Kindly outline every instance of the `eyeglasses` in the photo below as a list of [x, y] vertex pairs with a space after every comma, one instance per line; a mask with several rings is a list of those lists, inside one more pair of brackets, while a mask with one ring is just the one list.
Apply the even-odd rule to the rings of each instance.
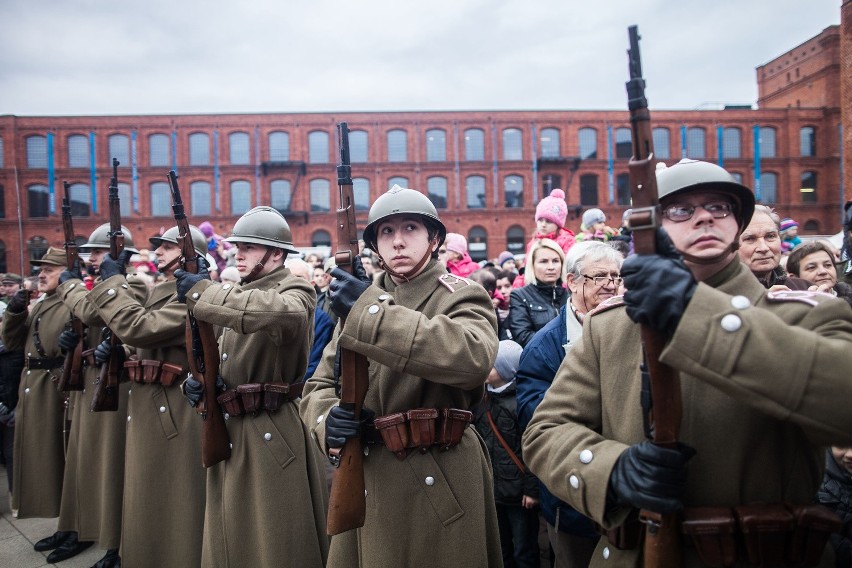
[[616, 274], [593, 276], [581, 274], [582, 277], [593, 281], [596, 286], [603, 286], [610, 281], [615, 287], [619, 287], [623, 283], [623, 278]]
[[731, 214], [733, 208], [731, 203], [723, 201], [717, 202], [709, 202], [702, 205], [674, 205], [667, 207], [663, 210], [663, 216], [674, 222], [680, 223], [690, 220], [693, 216], [697, 208], [701, 207], [711, 214], [714, 219], [719, 219], [724, 218]]

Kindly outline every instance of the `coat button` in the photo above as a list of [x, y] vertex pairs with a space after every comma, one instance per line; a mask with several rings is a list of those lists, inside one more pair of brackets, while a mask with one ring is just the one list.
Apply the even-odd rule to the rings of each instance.
[[318, 424], [322, 422], [324, 418], [324, 416], [323, 415], [319, 415], [316, 420], [316, 421]]
[[228, 412], [224, 413], [224, 418], [226, 421], [229, 420], [230, 416]]
[[380, 309], [378, 305], [371, 305], [368, 309], [368, 313], [372, 314], [376, 314], [379, 310]]
[[425, 484], [428, 486], [433, 486], [435, 482], [434, 478], [431, 476], [427, 476], [425, 479]]
[[199, 298], [199, 292], [198, 294], [197, 292], [192, 294], [192, 298], [196, 300]]
[[731, 303], [732, 307], [742, 310], [747, 308], [751, 306], [750, 300], [746, 297], [742, 295], [738, 295], [731, 298]]
[[25, 388], [25, 394], [28, 394], [30, 392], [30, 388]]
[[367, 446], [365, 445], [363, 449], [363, 455], [365, 456], [369, 456], [370, 450], [369, 446]]
[[32, 355], [31, 352], [27, 353], [28, 358], [29, 357], [33, 356]]
[[76, 285], [77, 284], [72, 284], [67, 288], [71, 289], [75, 287]]
[[732, 314], [728, 314], [722, 318], [720, 324], [722, 328], [726, 331], [730, 332], [734, 332], [738, 330], [742, 327], [742, 322], [741, 318], [736, 315]]
[[384, 301], [388, 299], [389, 299], [390, 296], [387, 294], [381, 294], [378, 298], [379, 301]]
[[113, 289], [108, 289], [106, 294], [111, 296], [115, 294], [115, 290]]
[[572, 488], [577, 489], [578, 489], [580, 485], [579, 478], [575, 475], [571, 475], [569, 478], [569, 482]]
[[231, 288], [231, 286], [230, 284], [226, 284], [224, 285], [223, 286], [223, 290], [227, 290]]
[[27, 373], [25, 374], [29, 375], [31, 374], [31, 370], [27, 370]]
[[166, 407], [164, 406], [160, 406], [159, 408], [159, 412], [161, 413], [165, 413], [166, 411]]
[[228, 357], [227, 353], [223, 353], [222, 355], [222, 359], [223, 361], [227, 361]]
[[579, 458], [582, 463], [587, 464], [591, 462], [593, 458], [593, 454], [591, 450], [586, 449], [582, 451], [581, 451], [579, 455]]
[[229, 448], [232, 449], [233, 449], [233, 443], [229, 443]]
[[264, 436], [264, 440], [269, 441], [272, 439], [272, 434], [270, 433], [265, 433]]
[[605, 560], [609, 558], [610, 554], [610, 552], [609, 547], [604, 547], [602, 551], [602, 555]]
[[127, 422], [130, 422], [131, 420], [131, 416], [128, 416], [127, 418]]

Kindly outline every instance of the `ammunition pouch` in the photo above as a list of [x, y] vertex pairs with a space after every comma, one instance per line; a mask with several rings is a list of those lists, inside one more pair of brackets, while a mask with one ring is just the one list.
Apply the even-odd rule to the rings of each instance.
[[150, 384], [159, 383], [166, 387], [171, 386], [186, 372], [181, 366], [157, 360], [131, 360], [124, 362], [124, 367], [127, 371], [131, 381], [143, 384]]
[[64, 366], [65, 356], [51, 357], [33, 357], [29, 356], [25, 358], [25, 368], [29, 370], [46, 370], [58, 368]]
[[239, 385], [234, 389], [228, 390], [216, 397], [228, 417], [240, 417], [246, 414], [254, 414], [263, 410], [273, 413], [280, 409], [284, 404], [301, 397], [304, 383], [298, 383], [290, 385], [281, 383], [248, 383]]
[[373, 422], [374, 431], [370, 429], [370, 425], [365, 426], [365, 436], [367, 443], [382, 444], [402, 461], [406, 458], [410, 450], [417, 449], [424, 454], [434, 445], [443, 450], [455, 447], [461, 440], [465, 430], [472, 421], [472, 412], [464, 410], [449, 408], [420, 408], [378, 417]]

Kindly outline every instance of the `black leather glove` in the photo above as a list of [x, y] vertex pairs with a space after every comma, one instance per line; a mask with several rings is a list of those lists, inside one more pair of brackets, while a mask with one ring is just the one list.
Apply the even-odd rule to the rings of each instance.
[[[112, 346], [109, 339], [105, 339], [96, 347], [93, 355], [96, 362], [100, 365], [107, 363], [109, 361], [112, 351]], [[120, 362], [122, 365], [125, 358], [125, 353], [122, 347], [119, 351]]]
[[334, 279], [329, 286], [331, 299], [330, 304], [332, 310], [339, 318], [346, 318], [354, 304], [360, 296], [372, 283], [362, 265], [360, 257], [355, 257], [353, 261], [353, 269], [354, 275], [336, 267], [330, 272]]
[[[192, 374], [188, 374], [187, 377], [181, 385], [181, 389], [189, 404], [193, 408], [197, 406], [203, 395], [203, 384], [195, 378]], [[216, 387], [217, 394], [225, 390], [226, 386], [222, 377], [218, 376], [217, 378]]]
[[182, 303], [186, 303], [186, 295], [194, 285], [203, 280], [210, 280], [210, 276], [207, 267], [207, 263], [203, 258], [199, 258], [198, 261], [199, 270], [197, 274], [193, 274], [181, 269], [176, 270], [174, 274], [177, 281], [177, 298]]
[[80, 261], [78, 258], [70, 270], [67, 269], [60, 273], [59, 280], [59, 284], [62, 284], [69, 280], [76, 279], [82, 280], [83, 276], [82, 275]]
[[67, 329], [62, 331], [58, 337], [57, 343], [62, 353], [66, 353], [75, 349], [81, 338], [77, 333], [70, 329]]
[[102, 280], [105, 280], [113, 276], [122, 275], [125, 273], [126, 266], [133, 253], [125, 248], [117, 257], [119, 258], [113, 259], [109, 253], [104, 256], [100, 265], [100, 275]]
[[681, 256], [664, 230], [659, 228], [656, 235], [657, 254], [653, 255], [636, 254], [626, 259], [622, 267], [621, 272], [627, 290], [624, 296], [627, 314], [634, 322], [646, 325], [670, 337], [674, 332], [684, 312], [694, 293], [697, 284], [692, 273], [684, 263]]
[[29, 302], [29, 293], [26, 289], [21, 289], [13, 295], [8, 304], [6, 310], [11, 314], [19, 314], [25, 311]]
[[608, 486], [607, 502], [649, 510], [663, 514], [677, 511], [683, 508], [682, 497], [685, 489], [686, 477], [686, 464], [696, 453], [693, 448], [680, 444], [674, 449], [657, 446], [646, 440], [638, 444], [631, 446], [619, 456], [611, 473]]
[[352, 411], [339, 406], [333, 406], [326, 417], [325, 434], [326, 448], [330, 450], [344, 447], [348, 438], [360, 437], [362, 426], [374, 420], [375, 416], [375, 412], [365, 407], [361, 408], [361, 414], [360, 419], [356, 419]]

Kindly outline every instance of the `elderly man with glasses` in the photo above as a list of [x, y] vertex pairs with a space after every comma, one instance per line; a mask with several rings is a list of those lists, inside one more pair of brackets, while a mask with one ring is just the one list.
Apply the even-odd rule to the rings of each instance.
[[[639, 254], [626, 259], [621, 271], [627, 291], [622, 300], [610, 299], [584, 318], [583, 339], [571, 349], [524, 433], [523, 453], [529, 467], [555, 495], [600, 525], [608, 535], [597, 544], [590, 566], [634, 567], [642, 564], [643, 539], [626, 539], [632, 528], [652, 531], [637, 519], [639, 509], [661, 514], [681, 513], [690, 523], [675, 527], [677, 535], [684, 529], [691, 544], [682, 546], [683, 560], [667, 564], [688, 567], [757, 564], [777, 566], [826, 565], [825, 546], [814, 546], [800, 556], [796, 547], [763, 546], [767, 530], [777, 542], [792, 541], [794, 533], [809, 539], [828, 535], [803, 521], [823, 515], [811, 505], [822, 480], [825, 446], [852, 444], [852, 415], [847, 406], [852, 397], [852, 308], [842, 300], [806, 291], [767, 291], [737, 256], [738, 237], [751, 220], [755, 202], [753, 193], [716, 164], [687, 160], [656, 172], [663, 219], [657, 233], [657, 254]], [[666, 447], [654, 445], [647, 438], [652, 423], [643, 404], [641, 324], [659, 333], [666, 341], [659, 360], [679, 375], [683, 418], [677, 443]], [[753, 545], [746, 551], [735, 544], [744, 536]], [[719, 539], [702, 538], [711, 529]]]

